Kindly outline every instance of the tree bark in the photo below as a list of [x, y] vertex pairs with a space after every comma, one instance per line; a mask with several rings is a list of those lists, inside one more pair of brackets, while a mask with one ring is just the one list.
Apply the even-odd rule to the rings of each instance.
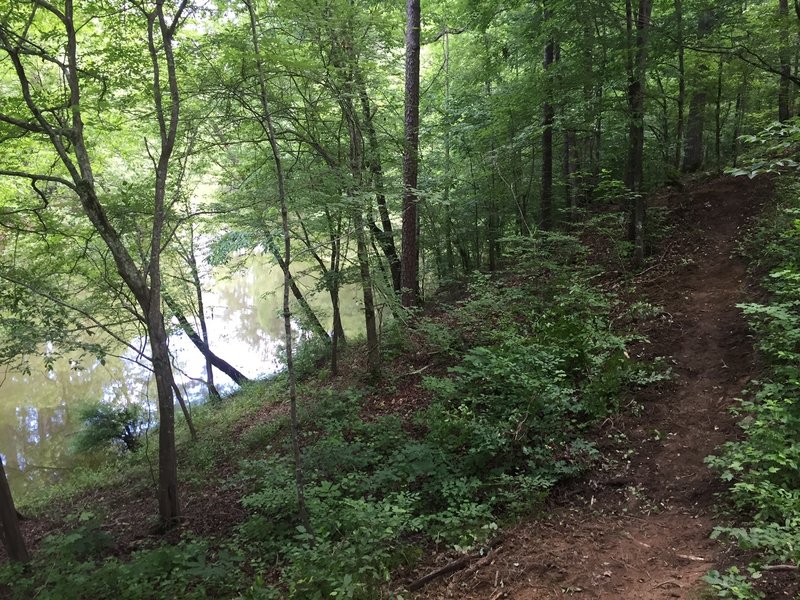
[[251, 0], [244, 0], [249, 15], [252, 40], [258, 74], [259, 88], [259, 96], [262, 112], [262, 124], [268, 137], [275, 168], [283, 234], [284, 252], [281, 262], [284, 276], [283, 301], [284, 337], [287, 365], [287, 374], [289, 390], [291, 434], [295, 471], [295, 483], [298, 506], [298, 517], [308, 533], [312, 531], [306, 506], [304, 490], [304, 479], [300, 446], [297, 406], [296, 377], [293, 360], [293, 339], [291, 327], [291, 315], [289, 297], [293, 279], [290, 272], [291, 256], [291, 237], [288, 218], [287, 198], [282, 160], [268, 100], [266, 77], [260, 50], [258, 29], [255, 11]]
[[702, 168], [704, 161], [704, 150], [703, 137], [706, 105], [707, 100], [705, 91], [697, 90], [691, 96], [688, 116], [683, 165], [683, 172], [688, 173], [698, 172]]
[[680, 169], [681, 161], [681, 151], [683, 142], [685, 102], [686, 92], [685, 69], [685, 52], [683, 30], [683, 21], [682, 0], [674, 0], [676, 21], [678, 52], [678, 86], [677, 109], [677, 118], [675, 140], [675, 152], [674, 165], [676, 170]]
[[206, 342], [194, 329], [177, 303], [168, 292], [164, 291], [162, 294], [164, 301], [178, 321], [179, 325], [190, 340], [209, 362], [233, 380], [236, 384], [241, 386], [250, 381], [246, 376], [212, 351]]
[[780, 41], [779, 53], [780, 63], [780, 77], [778, 99], [778, 118], [780, 122], [784, 122], [792, 118], [791, 103], [791, 50], [789, 45], [788, 0], [779, 0], [779, 11], [780, 27], [779, 31]]
[[419, 283], [418, 279], [419, 263], [418, 230], [419, 219], [417, 206], [419, 126], [420, 62], [420, 29], [421, 25], [420, 0], [407, 0], [406, 5], [407, 20], [406, 27], [405, 100], [404, 124], [403, 182], [402, 249], [401, 292], [401, 303], [403, 307], [409, 308], [419, 304]]
[[370, 228], [377, 240], [388, 262], [391, 276], [393, 290], [399, 297], [401, 290], [401, 262], [395, 245], [393, 228], [386, 201], [381, 157], [377, 134], [373, 122], [373, 115], [366, 86], [360, 68], [356, 65], [354, 69], [354, 77], [360, 99], [364, 129], [366, 130], [369, 151], [366, 155], [366, 163], [371, 173], [375, 192], [375, 196], [381, 223], [380, 229], [374, 222], [370, 222]]
[[[548, 230], [553, 227], [553, 128], [555, 113], [554, 108], [549, 99], [552, 93], [551, 77], [548, 72], [554, 61], [555, 49], [555, 41], [550, 37], [545, 45], [543, 65], [545, 73], [545, 99], [543, 106], [542, 158], [541, 189], [540, 220], [541, 229]], [[545, 10], [545, 23], [549, 20], [549, 11]]]
[[638, 266], [642, 263], [644, 256], [644, 230], [646, 214], [646, 201], [643, 191], [644, 167], [644, 107], [647, 55], [647, 39], [652, 7], [651, 0], [639, 0], [638, 9], [635, 18], [636, 33], [635, 56], [627, 93], [629, 116], [629, 138], [628, 145], [627, 178], [626, 185], [634, 195], [631, 219], [633, 225], [632, 238], [634, 244], [633, 263]]
[[30, 558], [19, 524], [18, 514], [15, 508], [11, 492], [2, 460], [0, 460], [0, 538], [11, 560], [17, 562], [28, 562]]

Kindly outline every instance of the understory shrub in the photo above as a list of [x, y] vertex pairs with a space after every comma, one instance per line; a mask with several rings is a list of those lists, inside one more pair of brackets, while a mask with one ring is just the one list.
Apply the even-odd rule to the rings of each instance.
[[189, 600], [205, 600], [213, 598], [233, 597], [234, 591], [240, 584], [239, 556], [228, 550], [211, 551], [208, 541], [187, 538], [174, 545], [162, 545], [154, 548], [136, 551], [126, 560], [107, 555], [113, 544], [112, 537], [101, 529], [99, 521], [91, 513], [83, 513], [77, 517], [77, 526], [67, 533], [46, 538], [29, 568], [23, 569], [12, 564], [0, 567], [0, 585], [9, 588], [11, 600], [26, 600], [33, 598], [44, 600], [76, 600], [113, 598], [117, 600], [171, 600], [178, 598]]
[[778, 561], [800, 564], [800, 420], [800, 322], [800, 190], [798, 183], [783, 182], [778, 208], [763, 221], [750, 242], [751, 262], [760, 273], [767, 273], [763, 280], [763, 287], [769, 295], [761, 302], [739, 305], [757, 336], [757, 347], [767, 366], [761, 381], [753, 383], [747, 395], [735, 409], [744, 435], [741, 440], [725, 444], [716, 455], [706, 460], [730, 486], [724, 497], [746, 520], [741, 527], [718, 527], [714, 535], [732, 539], [745, 549], [759, 551], [755, 566]]
[[104, 402], [96, 402], [83, 405], [79, 410], [79, 417], [82, 427], [75, 436], [73, 447], [76, 452], [88, 452], [100, 450], [112, 446], [125, 451], [135, 452], [140, 447], [140, 439], [147, 425], [146, 413], [141, 405], [132, 403], [123, 405]]
[[287, 440], [277, 457], [243, 463], [242, 476], [252, 489], [243, 502], [253, 515], [238, 531], [261, 565], [282, 565], [282, 593], [291, 598], [348, 598], [368, 600], [393, 597], [385, 587], [393, 570], [414, 563], [425, 544], [433, 543], [466, 550], [492, 538], [502, 522], [538, 508], [554, 484], [585, 469], [597, 456], [597, 450], [580, 436], [587, 425], [617, 409], [622, 388], [641, 375], [625, 355], [626, 338], [612, 331], [609, 316], [611, 300], [589, 284], [580, 244], [569, 236], [550, 234], [535, 239], [509, 240], [516, 267], [502, 278], [474, 275], [467, 299], [452, 308], [445, 322], [424, 319], [417, 333], [428, 339], [427, 346], [433, 356], [446, 355], [451, 365], [446, 375], [425, 377], [422, 384], [432, 398], [426, 407], [407, 420], [392, 414], [363, 418], [365, 392], [357, 390], [327, 392], [304, 417], [307, 426], [303, 454], [306, 500], [313, 532], [306, 531], [297, 518], [297, 498]]

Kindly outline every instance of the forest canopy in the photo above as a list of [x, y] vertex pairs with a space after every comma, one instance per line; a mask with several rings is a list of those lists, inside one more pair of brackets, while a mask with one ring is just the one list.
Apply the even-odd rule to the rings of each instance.
[[[297, 497], [279, 506], [297, 513], [298, 526], [313, 538], [303, 469], [304, 441], [298, 415], [297, 343], [309, 337], [321, 350], [315, 367], [336, 378], [348, 343], [341, 312], [343, 286], [357, 285], [365, 338], [360, 355], [367, 385], [382, 381], [393, 335], [405, 340], [432, 330], [449, 352], [457, 343], [424, 319], [424, 306], [454, 286], [476, 294], [458, 318], [468, 339], [475, 316], [495, 303], [520, 303], [562, 325], [564, 338], [551, 339], [538, 322], [518, 340], [499, 326], [490, 357], [477, 342], [453, 368], [457, 383], [427, 382], [441, 398], [473, 401], [471, 420], [480, 421], [496, 392], [508, 411], [495, 418], [543, 431], [563, 419], [583, 424], [607, 413], [624, 381], [645, 377], [628, 369], [622, 337], [597, 341], [609, 299], [580, 279], [586, 252], [575, 245], [587, 226], [614, 239], [611, 270], [620, 275], [647, 266], [657, 239], [647, 194], [729, 168], [752, 175], [775, 165], [752, 161], [745, 144], [768, 127], [782, 136], [800, 110], [800, 4], [786, 0], [569, 0], [407, 0], [0, 0], [0, 364], [25, 372], [31, 356], [44, 355], [47, 366], [67, 355], [80, 367], [129, 350], [148, 366], [156, 385], [158, 517], [164, 530], [177, 524], [182, 514], [174, 408], [182, 410], [193, 439], [199, 436], [176, 380], [169, 338], [181, 331], [203, 355], [208, 398], [221, 399], [213, 373], [225, 373], [239, 387], [250, 383], [233, 356], [222, 356], [208, 335], [206, 301], [211, 270], [244, 254], [264, 254], [280, 269], [283, 284], [282, 319], [292, 463], [253, 467], [285, 473]], [[527, 426], [528, 410], [496, 391], [474, 392], [504, 368], [499, 356], [555, 382], [552, 389], [509, 374], [509, 386], [554, 402], [537, 407], [543, 422]], [[473, 435], [448, 409], [433, 405], [430, 414], [439, 425], [424, 442], [446, 457], [462, 452], [447, 440]], [[505, 470], [488, 460], [485, 447], [469, 455], [476, 465], [497, 467], [498, 479], [520, 477], [531, 490], [549, 486], [565, 473]], [[0, 512], [10, 554], [27, 561], [9, 490], [0, 489]], [[298, 263], [313, 274], [327, 311], [315, 310], [298, 280]], [[492, 433], [498, 457], [535, 452], [506, 433]], [[532, 299], [493, 289], [490, 277], [510, 271]], [[309, 474], [311, 513], [323, 503], [321, 468]], [[465, 467], [446, 472], [454, 480], [476, 475]], [[498, 320], [524, 319], [510, 307]], [[126, 446], [139, 448], [132, 428]], [[397, 503], [414, 501], [397, 490]]]

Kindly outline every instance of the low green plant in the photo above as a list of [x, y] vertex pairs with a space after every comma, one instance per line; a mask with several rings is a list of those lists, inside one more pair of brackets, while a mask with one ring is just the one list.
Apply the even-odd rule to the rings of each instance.
[[207, 541], [187, 538], [175, 545], [163, 545], [133, 552], [128, 560], [104, 556], [114, 541], [100, 526], [99, 522], [92, 514], [84, 513], [77, 518], [79, 526], [64, 534], [47, 538], [28, 569], [0, 568], [0, 585], [9, 589], [12, 600], [26, 600], [30, 598], [45, 600], [84, 600], [88, 598], [113, 598], [121, 600], [171, 600], [175, 598], [190, 600], [207, 600], [213, 598], [232, 597], [241, 585], [242, 572], [238, 566], [242, 559], [235, 553], [226, 549], [212, 550]]
[[[760, 302], [738, 305], [757, 335], [757, 346], [767, 366], [761, 381], [755, 381], [735, 409], [743, 435], [741, 439], [725, 444], [715, 456], [708, 457], [707, 461], [730, 486], [723, 496], [727, 504], [739, 513], [745, 522], [739, 527], [717, 527], [713, 536], [731, 539], [744, 549], [757, 552], [756, 564], [767, 564], [776, 561], [800, 564], [800, 441], [800, 408], [796, 400], [800, 392], [800, 270], [800, 238], [797, 217], [799, 205], [797, 184], [785, 184], [779, 188], [779, 207], [768, 213], [752, 236], [757, 241], [745, 244], [755, 272], [764, 275], [763, 286], [769, 295]], [[727, 575], [714, 574], [712, 586], [720, 591], [720, 597], [755, 598], [744, 584], [742, 575], [730, 569]]]
[[719, 598], [728, 598], [742, 600], [758, 600], [764, 598], [764, 594], [754, 589], [752, 585], [752, 580], [760, 578], [760, 573], [756, 571], [751, 572], [749, 577], [742, 574], [737, 567], [730, 567], [724, 574], [716, 570], [711, 571], [702, 579], [707, 583]]
[[143, 432], [147, 424], [145, 412], [140, 404], [129, 404], [121, 405], [104, 402], [96, 402], [80, 406], [79, 411], [79, 419], [82, 423], [82, 427], [75, 436], [73, 446], [75, 452], [87, 452], [100, 450], [110, 446], [114, 446], [125, 451], [134, 452], [139, 449]]

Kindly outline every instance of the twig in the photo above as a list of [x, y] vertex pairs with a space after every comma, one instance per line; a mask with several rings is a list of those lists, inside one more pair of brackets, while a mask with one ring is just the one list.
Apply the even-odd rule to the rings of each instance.
[[429, 583], [439, 578], [466, 568], [470, 562], [488, 555], [490, 551], [502, 542], [502, 538], [491, 540], [484, 548], [479, 551], [462, 557], [441, 568], [426, 575], [415, 581], [408, 586], [408, 590], [413, 592], [419, 590]]
[[677, 554], [678, 557], [681, 558], [693, 561], [705, 562], [707, 560], [701, 557], [692, 555]]
[[779, 564], [775, 565], [769, 565], [761, 567], [761, 571], [795, 571], [799, 568], [797, 565], [787, 564]]
[[653, 589], [660, 588], [666, 585], [671, 585], [675, 586], [679, 588], [682, 588], [681, 584], [680, 584], [675, 581], [670, 580], [659, 583], [654, 586], [653, 585]]
[[420, 374], [432, 366], [432, 364], [429, 364], [419, 369], [411, 371], [407, 373], [403, 374], [403, 376], [411, 376]]

